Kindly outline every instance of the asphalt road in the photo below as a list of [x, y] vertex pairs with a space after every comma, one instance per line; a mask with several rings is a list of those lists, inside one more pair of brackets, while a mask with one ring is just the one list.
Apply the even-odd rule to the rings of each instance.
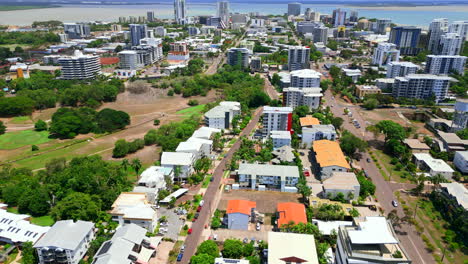
[[[391, 202], [396, 199], [393, 193], [397, 190], [414, 188], [415, 184], [404, 184], [394, 183], [386, 181], [370, 157], [370, 156], [366, 151], [363, 155], [359, 165], [365, 170], [376, 186], [376, 192], [375, 194], [381, 206], [384, 210], [386, 214], [395, 209], [397, 210], [399, 216], [403, 218], [404, 214], [401, 206], [394, 208]], [[402, 225], [402, 227], [396, 230], [403, 247], [412, 260], [414, 264], [424, 264], [435, 263], [432, 255], [425, 250], [425, 245], [420, 236], [416, 232], [414, 227], [407, 225]], [[366, 124], [364, 120], [359, 114], [358, 107], [349, 107], [354, 115], [350, 118], [344, 114], [344, 108], [348, 106], [336, 101], [331, 92], [328, 89], [325, 94], [326, 106], [330, 106], [335, 116], [344, 118], [343, 127], [347, 130], [367, 141], [373, 138], [373, 135], [365, 130]], [[360, 124], [361, 128], [357, 129], [354, 125], [349, 122], [353, 119], [357, 119]], [[371, 162], [366, 162], [368, 157]]]
[[[221, 184], [221, 182], [226, 166], [230, 161], [233, 155], [240, 147], [240, 140], [238, 140], [227, 153], [214, 171], [213, 176], [214, 180], [209, 185], [203, 197], [204, 203], [198, 219], [192, 225], [192, 234], [188, 235], [185, 241], [185, 246], [184, 255], [181, 262], [183, 264], [189, 264], [191, 256], [193, 256], [200, 241], [205, 224], [209, 225], [212, 213], [216, 208], [215, 199]], [[253, 117], [245, 129], [241, 132], [240, 136], [247, 136], [252, 132], [259, 120], [263, 110], [263, 108], [257, 108]]]

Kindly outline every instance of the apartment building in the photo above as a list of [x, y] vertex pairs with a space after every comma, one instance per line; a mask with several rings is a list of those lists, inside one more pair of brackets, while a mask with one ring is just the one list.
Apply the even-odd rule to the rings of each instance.
[[392, 92], [392, 95], [397, 98], [404, 97], [402, 98], [422, 99], [426, 99], [435, 98], [436, 103], [443, 100], [447, 97], [448, 90], [450, 83], [453, 79], [447, 76], [440, 76], [428, 74], [411, 74], [404, 77], [396, 77]]
[[[163, 167], [172, 169], [174, 172], [174, 181], [181, 181], [182, 179], [186, 179], [192, 174], [193, 170], [193, 165], [195, 161], [195, 157], [192, 153], [178, 152], [163, 152], [161, 156], [161, 166]], [[176, 168], [178, 168], [178, 172], [176, 172]]]
[[112, 220], [116, 222], [121, 226], [124, 226], [128, 224], [135, 224], [145, 229], [149, 232], [153, 232], [157, 225], [157, 221], [158, 219], [156, 210], [153, 207], [151, 202], [150, 202], [146, 193], [128, 192], [122, 192], [117, 198], [112, 205], [109, 213], [112, 217]]
[[234, 102], [224, 101], [217, 106], [211, 109], [205, 113], [204, 118], [204, 122], [207, 127], [219, 129], [229, 129], [231, 125], [232, 120], [235, 116], [239, 115], [241, 110], [241, 106], [239, 102]]
[[389, 42], [396, 45], [400, 51], [402, 55], [416, 55], [420, 51], [419, 44], [420, 37], [421, 33], [421, 28], [416, 27], [412, 26], [398, 26], [392, 28], [390, 34]]
[[411, 74], [416, 74], [419, 69], [419, 66], [411, 62], [391, 62], [387, 64], [387, 69], [386, 78], [404, 77], [405, 76]]
[[303, 127], [302, 130], [302, 144], [309, 148], [311, 147], [313, 142], [317, 140], [321, 140], [325, 139], [330, 140], [332, 141], [336, 139], [337, 134], [334, 126], [332, 125], [323, 125], [317, 124], [319, 125], [313, 125], [310, 127]]
[[454, 71], [459, 74], [464, 75], [464, 69], [467, 61], [467, 57], [465, 56], [453, 55], [455, 56], [447, 55], [428, 55], [426, 60], [425, 73], [437, 75], [447, 75]]
[[265, 136], [269, 135], [271, 131], [292, 131], [292, 117], [293, 107], [276, 107], [264, 106], [263, 111], [263, 135]]
[[76, 222], [72, 220], [62, 220], [55, 223], [44, 236], [35, 243], [33, 247], [36, 249], [38, 256], [39, 264], [57, 263], [72, 264], [78, 264], [84, 256], [90, 246], [91, 241], [94, 239], [95, 235], [94, 223], [80, 220]]
[[94, 79], [99, 72], [101, 71], [101, 67], [99, 61], [99, 56], [89, 55], [85, 55], [80, 51], [76, 50], [73, 56], [60, 57], [57, 61], [62, 68], [61, 73], [62, 71], [61, 79], [72, 80], [77, 80]]
[[271, 138], [273, 145], [273, 146], [275, 149], [280, 148], [284, 146], [291, 146], [291, 133], [288, 131], [271, 131], [269, 137]]
[[240, 163], [238, 171], [238, 179], [240, 187], [248, 187], [254, 190], [261, 190], [270, 189], [279, 190], [283, 192], [297, 192], [296, 186], [299, 180], [299, 170], [297, 166], [274, 165], [264, 164], [256, 164]]
[[249, 53], [250, 55], [249, 49], [245, 48], [232, 48], [228, 50], [227, 57], [227, 63], [232, 66], [239, 66], [242, 68], [248, 68], [249, 66]]
[[290, 87], [305, 88], [319, 88], [320, 86], [320, 81], [322, 74], [314, 70], [308, 69], [302, 69], [304, 70], [299, 70], [291, 71], [290, 74]]
[[437, 159], [433, 158], [430, 154], [426, 153], [414, 153], [413, 156], [413, 160], [417, 167], [423, 171], [427, 171], [430, 176], [435, 176], [439, 174], [446, 178], [447, 180], [451, 180], [454, 171], [446, 162], [441, 159]]
[[316, 109], [320, 106], [320, 102], [323, 95], [320, 88], [304, 88], [290, 87], [283, 89], [283, 97], [284, 105], [294, 108], [300, 106], [307, 106], [311, 109]]
[[305, 46], [290, 46], [288, 50], [288, 67], [289, 71], [294, 71], [304, 69], [310, 69], [310, 48]]
[[460, 98], [456, 101], [454, 109], [455, 110], [451, 130], [456, 131], [467, 128], [468, 126], [468, 99], [464, 99]]
[[67, 35], [68, 39], [80, 39], [88, 37], [92, 36], [91, 35], [90, 25], [89, 24], [81, 23], [64, 23], [63, 25], [64, 29], [64, 33]]
[[357, 85], [355, 91], [355, 95], [360, 98], [363, 99], [366, 95], [375, 94], [380, 94], [382, 91], [379, 87], [370, 85]]
[[[170, 50], [168, 53], [167, 60], [181, 61], [185, 61], [189, 59], [190, 55], [187, 42], [179, 41], [170, 44]], [[181, 1], [183, 0], [178, 0]]]
[[380, 67], [384, 66], [391, 62], [399, 61], [400, 51], [398, 50], [396, 45], [392, 43], [379, 43], [377, 47], [374, 50], [374, 52], [372, 60], [372, 64], [378, 65]]
[[346, 172], [351, 168], [343, 153], [340, 147], [338, 142], [322, 139], [324, 140], [317, 140], [313, 141], [312, 146], [314, 152], [316, 169], [322, 180], [329, 178], [333, 172]]

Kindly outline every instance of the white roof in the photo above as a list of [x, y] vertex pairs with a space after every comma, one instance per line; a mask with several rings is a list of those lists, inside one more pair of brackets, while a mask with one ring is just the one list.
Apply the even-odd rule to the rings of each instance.
[[350, 239], [352, 244], [398, 244], [398, 242], [389, 228], [389, 225], [384, 217], [366, 217], [364, 222], [360, 222], [358, 228], [355, 230], [348, 230], [348, 235]]
[[123, 218], [138, 219], [149, 220], [155, 218], [156, 212], [151, 205], [147, 199], [146, 193], [138, 193], [130, 192], [132, 193], [125, 192], [127, 193], [121, 193], [118, 198], [114, 202], [110, 214], [115, 215], [123, 215]]
[[193, 160], [193, 155], [192, 153], [178, 152], [163, 152], [162, 154], [161, 161], [161, 165], [174, 165], [189, 166], [192, 164]]
[[319, 78], [323, 75], [321, 73], [314, 70], [308, 69], [303, 69], [301, 70], [291, 71], [290, 74], [291, 77], [308, 78]]
[[54, 247], [73, 250], [77, 249], [80, 244], [94, 227], [94, 223], [80, 220], [76, 222], [72, 220], [65, 220], [56, 222], [42, 238], [35, 243], [34, 248], [50, 247]]
[[[29, 241], [34, 244], [40, 237], [50, 229], [50, 227], [44, 227], [32, 224], [29, 221], [30, 216], [11, 213], [7, 212], [6, 210], [0, 209], [0, 240], [9, 240], [15, 243], [20, 242], [18, 243]], [[1, 208], [3, 204], [0, 204]]]
[[238, 170], [238, 174], [251, 175], [253, 179], [259, 175], [268, 176], [275, 176], [280, 177], [283, 179], [286, 177], [292, 177], [299, 178], [299, 170], [297, 166], [280, 165], [260, 164], [255, 164], [241, 163]]
[[221, 132], [221, 130], [219, 129], [207, 127], [201, 127], [195, 131], [192, 135], [192, 138], [199, 138], [210, 139], [213, 134]]
[[347, 76], [361, 75], [361, 71], [358, 69], [343, 69], [343, 70]]
[[354, 222], [350, 221], [324, 221], [316, 219], [312, 219], [312, 223], [314, 223], [318, 228], [320, 232], [324, 235], [331, 235], [334, 229], [337, 233], [338, 231], [339, 226], [352, 226]]
[[398, 65], [406, 67], [414, 67], [419, 68], [419, 66], [411, 62], [404, 61], [400, 61], [396, 62], [397, 61], [393, 61], [389, 63], [388, 62], [388, 66], [394, 65]]
[[191, 137], [186, 141], [188, 142], [192, 142], [204, 144], [211, 145], [213, 144], [213, 141], [208, 139], [201, 138], [195, 137], [191, 136], [193, 137]]
[[164, 177], [165, 175], [169, 175], [171, 173], [171, 169], [166, 168], [158, 166], [151, 166], [141, 173], [140, 178], [137, 183], [149, 184], [150, 183], [156, 183], [157, 185], [161, 185], [161, 188], [163, 182], [165, 186], [165, 181]]
[[176, 152], [187, 152], [189, 153], [198, 152], [200, 151], [202, 147], [202, 144], [203, 143], [194, 141], [190, 142], [186, 141], [184, 142], [180, 142], [177, 148], [176, 147]]
[[159, 202], [164, 203], [169, 203], [172, 198], [173, 197], [177, 198], [184, 194], [184, 193], [188, 192], [188, 189], [184, 188], [180, 188], [182, 189], [179, 189], [168, 196]]
[[292, 107], [278, 107], [264, 106], [263, 109], [263, 113], [281, 113], [285, 114], [292, 113], [293, 111]]
[[420, 160], [424, 162], [430, 169], [431, 170], [435, 172], [454, 172], [454, 171], [446, 162], [441, 159], [434, 159], [430, 154], [426, 153], [414, 153], [413, 155], [415, 156], [417, 160]]
[[463, 184], [457, 182], [454, 182], [450, 183], [441, 183], [440, 185], [445, 188], [446, 188], [448, 193], [456, 198], [458, 204], [462, 206], [463, 208], [468, 209], [468, 191]]
[[268, 264], [283, 264], [287, 262], [281, 259], [293, 257], [303, 259], [307, 264], [319, 264], [316, 249], [315, 240], [313, 235], [278, 232], [268, 232]]
[[271, 131], [270, 133], [270, 137], [276, 139], [291, 139], [291, 133], [288, 131]]

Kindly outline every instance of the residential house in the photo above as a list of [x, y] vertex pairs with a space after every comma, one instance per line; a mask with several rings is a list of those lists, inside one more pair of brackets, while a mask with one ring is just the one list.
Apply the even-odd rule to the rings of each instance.
[[111, 207], [109, 213], [112, 217], [112, 220], [118, 222], [122, 226], [129, 224], [135, 224], [144, 228], [150, 232], [153, 232], [157, 225], [157, 219], [158, 221], [157, 213], [153, 206], [149, 201], [147, 197], [146, 193], [138, 193], [122, 192], [114, 202]]
[[194, 155], [192, 153], [178, 152], [163, 152], [161, 158], [161, 166], [167, 168], [171, 168], [174, 172], [174, 179], [178, 181], [182, 179], [186, 179], [192, 174], [193, 170], [193, 165], [195, 161]]
[[295, 159], [295, 156], [293, 152], [294, 149], [289, 146], [286, 145], [279, 148], [273, 150], [272, 153], [275, 158], [271, 161], [274, 164], [280, 164], [284, 162], [289, 163], [293, 163]]
[[4, 210], [1, 203], [0, 205], [0, 242], [17, 245], [26, 242], [30, 242], [35, 243], [51, 228], [36, 225], [30, 223], [30, 216], [28, 215], [11, 213], [6, 210], [7, 206], [6, 204]]
[[147, 230], [135, 224], [130, 224], [118, 228], [111, 239], [103, 243], [93, 258], [92, 264], [112, 264], [116, 263], [123, 264], [149, 263], [150, 259], [155, 256], [157, 247], [162, 237], [152, 237], [150, 238], [146, 236]]
[[276, 149], [285, 146], [290, 146], [291, 144], [291, 132], [287, 131], [271, 131], [270, 134], [270, 138], [271, 138], [273, 143], [273, 147]]
[[468, 210], [468, 191], [466, 187], [462, 184], [457, 182], [453, 182], [449, 183], [441, 183], [440, 186], [441, 186], [440, 190], [443, 195], [448, 198], [456, 202], [460, 207], [466, 209], [464, 210]]
[[280, 190], [283, 192], [297, 192], [296, 186], [299, 179], [299, 170], [297, 166], [274, 165], [264, 164], [253, 164], [241, 163], [238, 170], [239, 185], [242, 187], [249, 187], [253, 190], [265, 190], [266, 188], [271, 189]]
[[310, 127], [306, 127], [302, 128], [302, 144], [305, 144], [307, 148], [310, 148], [313, 142], [317, 140], [321, 140], [326, 139], [331, 140], [335, 140], [337, 135], [336, 132], [335, 127], [332, 125], [313, 125]]
[[307, 223], [307, 219], [306, 212], [304, 204], [300, 203], [289, 202], [285, 202], [283, 203], [278, 203], [277, 206], [277, 227], [280, 228], [291, 223], [297, 224], [302, 223], [306, 224]]
[[268, 232], [268, 264], [283, 264], [296, 263], [319, 264], [315, 243], [315, 239], [313, 235], [306, 234], [302, 234], [278, 232]]
[[457, 168], [463, 173], [468, 173], [468, 151], [456, 151], [455, 154], [453, 162], [456, 167]]
[[360, 189], [360, 185], [355, 174], [352, 172], [333, 172], [330, 178], [325, 179], [323, 182], [323, 192], [325, 197], [331, 199], [335, 198], [338, 193], [343, 193], [345, 200], [357, 200], [359, 196]]
[[430, 149], [430, 148], [427, 144], [423, 143], [417, 139], [404, 139], [404, 143], [411, 149], [412, 153], [429, 153]]
[[248, 230], [249, 223], [254, 211], [256, 207], [256, 203], [251, 201], [243, 200], [229, 200], [227, 206], [226, 215], [227, 213], [228, 224], [227, 222], [228, 229], [243, 230]]
[[356, 263], [357, 264], [373, 263], [400, 264], [411, 264], [411, 260], [399, 241], [390, 222], [383, 217], [375, 217], [355, 218], [355, 222], [353, 226], [340, 226], [338, 231], [337, 246], [335, 258], [335, 263], [340, 264]]
[[33, 246], [36, 250], [38, 255], [39, 264], [55, 263], [78, 264], [84, 256], [90, 246], [91, 241], [94, 239], [95, 235], [94, 223], [80, 220], [76, 222], [72, 220], [62, 220], [55, 223], [44, 236], [37, 241]]
[[344, 73], [346, 76], [351, 78], [353, 82], [353, 83], [357, 83], [359, 79], [362, 75], [361, 71], [358, 69], [342, 69]]
[[422, 170], [424, 171], [428, 171], [428, 172], [430, 176], [434, 176], [438, 174], [440, 174], [446, 178], [447, 180], [451, 180], [454, 171], [446, 162], [441, 159], [434, 159], [430, 154], [426, 153], [414, 153], [413, 156], [413, 160], [417, 167]]
[[193, 154], [193, 158], [195, 161], [203, 157], [202, 149], [203, 145], [201, 142], [196, 141], [188, 142], [190, 141], [186, 141], [184, 142], [180, 142], [176, 149], [176, 152], [181, 153], [189, 153]]
[[318, 168], [317, 169], [321, 176], [321, 180], [331, 177], [333, 172], [345, 172], [349, 170], [350, 166], [345, 157], [338, 143], [333, 141], [327, 140], [317, 140], [313, 142], [312, 146], [315, 154], [315, 162]]
[[314, 125], [320, 125], [320, 121], [316, 118], [309, 115], [300, 118], [300, 124], [302, 128], [307, 127], [312, 127]]
[[166, 176], [173, 181], [174, 175], [172, 168], [166, 168], [158, 166], [151, 166], [141, 173], [139, 180], [138, 178], [137, 186], [134, 187], [133, 192], [142, 193], [146, 193], [149, 201], [154, 204], [158, 195], [159, 191], [166, 189]]
[[468, 145], [468, 140], [463, 140], [458, 137], [459, 136], [454, 133], [446, 133], [441, 131], [437, 131], [439, 138], [442, 140], [445, 150], [450, 152], [457, 151], [463, 151], [465, 150], [467, 145]]

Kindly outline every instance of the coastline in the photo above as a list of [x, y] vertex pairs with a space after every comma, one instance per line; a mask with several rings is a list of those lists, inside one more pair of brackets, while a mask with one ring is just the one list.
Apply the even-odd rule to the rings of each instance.
[[[362, 10], [375, 10], [398, 11], [424, 11], [457, 12], [468, 12], [468, 5], [434, 5], [406, 6], [391, 5], [385, 6], [371, 6], [351, 5], [345, 5], [346, 8]], [[468, 19], [468, 13], [467, 16]]]

